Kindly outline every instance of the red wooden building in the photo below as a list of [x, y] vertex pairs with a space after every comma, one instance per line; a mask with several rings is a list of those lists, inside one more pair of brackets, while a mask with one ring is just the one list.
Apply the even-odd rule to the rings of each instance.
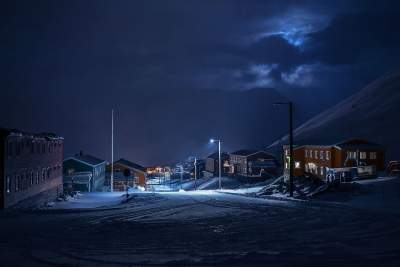
[[[377, 172], [385, 170], [385, 150], [383, 146], [360, 139], [354, 139], [330, 145], [303, 145], [294, 147], [294, 176], [300, 176], [306, 174], [313, 175], [328, 181], [333, 179], [348, 180], [355, 177], [364, 178], [376, 176]], [[284, 147], [284, 172], [287, 176], [289, 172], [289, 148], [286, 144]]]

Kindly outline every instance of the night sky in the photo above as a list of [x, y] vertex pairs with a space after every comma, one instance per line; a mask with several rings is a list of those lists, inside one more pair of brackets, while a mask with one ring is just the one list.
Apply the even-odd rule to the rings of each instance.
[[[298, 111], [295, 124], [300, 123], [359, 90], [373, 80], [400, 68], [400, 1], [162, 1], [18, 1], [2, 2], [1, 15], [1, 89], [0, 126], [36, 132], [54, 132], [65, 137], [65, 156], [82, 151], [110, 160], [111, 108], [116, 111], [116, 157], [123, 157], [145, 165], [172, 162], [193, 155], [201, 156], [214, 151], [207, 143], [209, 136], [224, 138], [226, 150], [232, 149], [267, 146], [287, 131], [286, 113], [269, 108], [272, 100], [283, 98], [294, 101]], [[218, 112], [218, 103], [224, 106], [223, 111]], [[261, 95], [266, 101], [256, 101]]]

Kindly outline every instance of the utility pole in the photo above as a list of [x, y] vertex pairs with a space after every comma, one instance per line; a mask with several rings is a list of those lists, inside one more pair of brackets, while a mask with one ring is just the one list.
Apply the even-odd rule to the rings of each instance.
[[215, 139], [211, 138], [213, 139], [210, 139], [210, 143], [213, 143], [218, 142], [218, 161], [219, 177], [219, 187], [220, 191], [222, 189], [221, 176], [221, 142], [223, 142], [219, 139], [220, 140]]
[[112, 108], [112, 118], [111, 122], [112, 126], [111, 143], [111, 168], [110, 185], [110, 189], [112, 193], [113, 191], [113, 171], [114, 153], [114, 118], [114, 112]]
[[293, 197], [293, 192], [294, 188], [293, 181], [293, 170], [294, 166], [293, 147], [293, 106], [292, 102], [289, 102], [289, 141], [290, 157], [289, 168], [290, 166], [289, 187], [290, 197]]
[[294, 185], [293, 182], [293, 170], [294, 166], [293, 149], [293, 103], [291, 102], [277, 102], [279, 103], [274, 103], [274, 105], [288, 105], [289, 109], [289, 193], [292, 198], [293, 196]]

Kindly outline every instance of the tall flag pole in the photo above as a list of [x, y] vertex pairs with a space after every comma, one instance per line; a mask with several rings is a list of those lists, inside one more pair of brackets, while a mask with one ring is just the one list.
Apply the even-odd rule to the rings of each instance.
[[111, 173], [110, 184], [111, 192], [113, 192], [113, 171], [114, 153], [114, 112], [112, 108], [112, 118], [111, 122], [112, 126], [111, 143]]

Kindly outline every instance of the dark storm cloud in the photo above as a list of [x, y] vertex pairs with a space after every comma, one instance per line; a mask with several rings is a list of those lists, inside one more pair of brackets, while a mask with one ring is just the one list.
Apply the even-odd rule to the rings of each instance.
[[329, 27], [319, 32], [310, 35], [312, 49], [310, 53], [312, 57], [330, 65], [343, 64], [350, 64], [359, 63], [376, 59], [376, 55], [397, 54], [398, 45], [400, 44], [400, 35], [398, 34], [398, 22], [399, 14], [388, 13], [390, 14], [363, 14], [345, 15], [335, 18]]

